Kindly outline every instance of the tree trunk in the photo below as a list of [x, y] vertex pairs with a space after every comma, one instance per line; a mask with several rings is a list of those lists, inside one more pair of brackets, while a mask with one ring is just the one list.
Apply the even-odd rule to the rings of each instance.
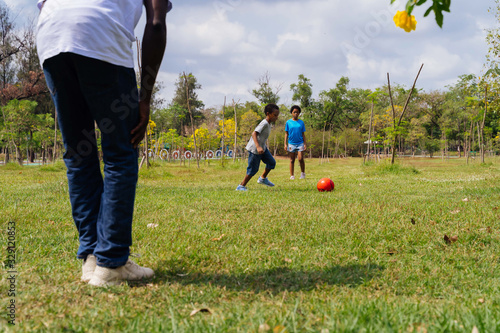
[[5, 165], [10, 162], [10, 152], [9, 147], [5, 147], [4, 165]]
[[480, 130], [481, 146], [481, 163], [485, 163], [484, 148], [484, 130], [485, 120], [487, 112], [487, 107], [488, 105], [487, 100], [488, 88], [486, 84], [485, 91], [485, 106], [484, 111], [483, 118]]
[[21, 150], [18, 145], [15, 145], [16, 153], [16, 157], [18, 164], [22, 166], [23, 164], [23, 155]]
[[[236, 108], [236, 104], [233, 99], [234, 116], [235, 118], [235, 131], [234, 140], [233, 157], [233, 161], [234, 163], [236, 159], [237, 143], [237, 117]], [[238, 101], [239, 103], [239, 100]]]
[[52, 155], [52, 162], [55, 163], [56, 159], [57, 141], [57, 109], [55, 112], [54, 123], [55, 127], [54, 132], [54, 145]]
[[371, 113], [369, 127], [369, 133], [367, 149], [367, 156], [368, 160], [370, 160], [371, 150], [371, 137], [373, 117], [374, 106], [374, 102], [372, 99], [371, 109]]
[[321, 164], [323, 163], [324, 155], [324, 142], [325, 136], [326, 124], [326, 120], [325, 122], [323, 131], [322, 146], [321, 160]]

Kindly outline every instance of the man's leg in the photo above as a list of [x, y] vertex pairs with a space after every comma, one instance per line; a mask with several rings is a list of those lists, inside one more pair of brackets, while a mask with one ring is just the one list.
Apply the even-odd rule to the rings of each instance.
[[96, 144], [93, 119], [81, 91], [81, 87], [77, 78], [77, 73], [73, 65], [69, 54], [61, 54], [45, 61], [43, 65], [47, 83], [57, 111], [57, 116], [64, 143], [65, 151], [63, 158], [66, 165], [69, 190], [69, 194], [74, 222], [78, 231], [80, 244], [77, 255], [81, 259], [86, 259], [88, 255], [93, 253], [97, 243], [97, 232], [96, 225], [99, 213], [103, 184], [98, 157], [98, 152]]
[[97, 259], [97, 266], [113, 268], [122, 266], [127, 263], [132, 243], [132, 222], [136, 187], [138, 175], [138, 155], [131, 143], [131, 130], [137, 125], [139, 117], [138, 93], [134, 70], [78, 55], [73, 55], [74, 62], [79, 70], [79, 78], [86, 101], [101, 132], [101, 141], [104, 164], [104, 185], [97, 225], [98, 240], [94, 253]]

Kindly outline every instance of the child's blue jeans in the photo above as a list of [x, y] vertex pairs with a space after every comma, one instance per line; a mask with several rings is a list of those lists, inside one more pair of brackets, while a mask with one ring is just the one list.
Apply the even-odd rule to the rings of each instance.
[[254, 175], [258, 172], [260, 164], [261, 161], [266, 164], [266, 168], [269, 169], [274, 169], [276, 164], [276, 162], [274, 158], [267, 148], [263, 154], [254, 154], [251, 152], [249, 152], [247, 172], [247, 175], [253, 176]]

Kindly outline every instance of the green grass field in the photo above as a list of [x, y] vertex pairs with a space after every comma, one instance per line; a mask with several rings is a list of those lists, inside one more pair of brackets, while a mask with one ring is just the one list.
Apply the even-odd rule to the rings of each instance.
[[[500, 159], [489, 159], [484, 166], [476, 162], [466, 165], [464, 159], [443, 160], [436, 159], [405, 160], [392, 167], [385, 163], [363, 165], [360, 159], [331, 160], [321, 165], [318, 160], [306, 160], [308, 179], [289, 181], [287, 160], [281, 159], [269, 177], [277, 186], [270, 188], [257, 184], [256, 177], [248, 184], [249, 192], [234, 191], [245, 174], [246, 162], [229, 162], [224, 169], [216, 163], [185, 166], [163, 163], [141, 170], [137, 193], [132, 252], [138, 254], [137, 262], [155, 269], [156, 277], [151, 281], [104, 289], [94, 288], [80, 282], [80, 262], [74, 257], [78, 246], [76, 230], [72, 222], [64, 166], [59, 164], [42, 167], [22, 167], [11, 165], [0, 167], [2, 279], [0, 289], [2, 303], [0, 331], [39, 332], [413, 332], [475, 332], [500, 332]], [[9, 297], [7, 240], [9, 220], [16, 223], [16, 297]], [[321, 193], [316, 190], [316, 181], [327, 176], [335, 182], [334, 192]], [[11, 298], [16, 302], [16, 326], [8, 325], [6, 313]]]

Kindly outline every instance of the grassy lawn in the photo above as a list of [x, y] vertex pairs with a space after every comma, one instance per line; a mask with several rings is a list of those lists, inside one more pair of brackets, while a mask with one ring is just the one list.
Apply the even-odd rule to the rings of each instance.
[[[306, 160], [308, 179], [289, 181], [288, 160], [282, 159], [268, 178], [277, 185], [271, 189], [256, 183], [256, 177], [248, 184], [249, 192], [236, 192], [235, 188], [245, 175], [246, 162], [230, 163], [224, 168], [216, 163], [185, 166], [163, 163], [141, 170], [137, 194], [132, 250], [138, 263], [155, 269], [156, 277], [151, 281], [104, 289], [92, 288], [80, 281], [80, 262], [74, 257], [78, 246], [76, 230], [72, 222], [64, 166], [22, 167], [11, 165], [0, 167], [1, 252], [3, 268], [0, 290], [2, 303], [0, 331], [39, 332], [428, 332], [472, 332], [475, 326], [479, 332], [500, 332], [500, 159], [489, 159], [484, 166], [476, 162], [466, 165], [464, 159], [441, 160], [436, 158], [405, 160], [393, 168], [384, 163], [363, 166], [360, 159], [331, 160], [321, 165], [318, 160]], [[14, 221], [16, 228], [16, 326], [7, 325], [6, 306], [10, 303], [6, 246], [9, 221]], [[329, 176], [335, 183], [335, 191], [322, 194], [316, 190], [316, 181]]]

